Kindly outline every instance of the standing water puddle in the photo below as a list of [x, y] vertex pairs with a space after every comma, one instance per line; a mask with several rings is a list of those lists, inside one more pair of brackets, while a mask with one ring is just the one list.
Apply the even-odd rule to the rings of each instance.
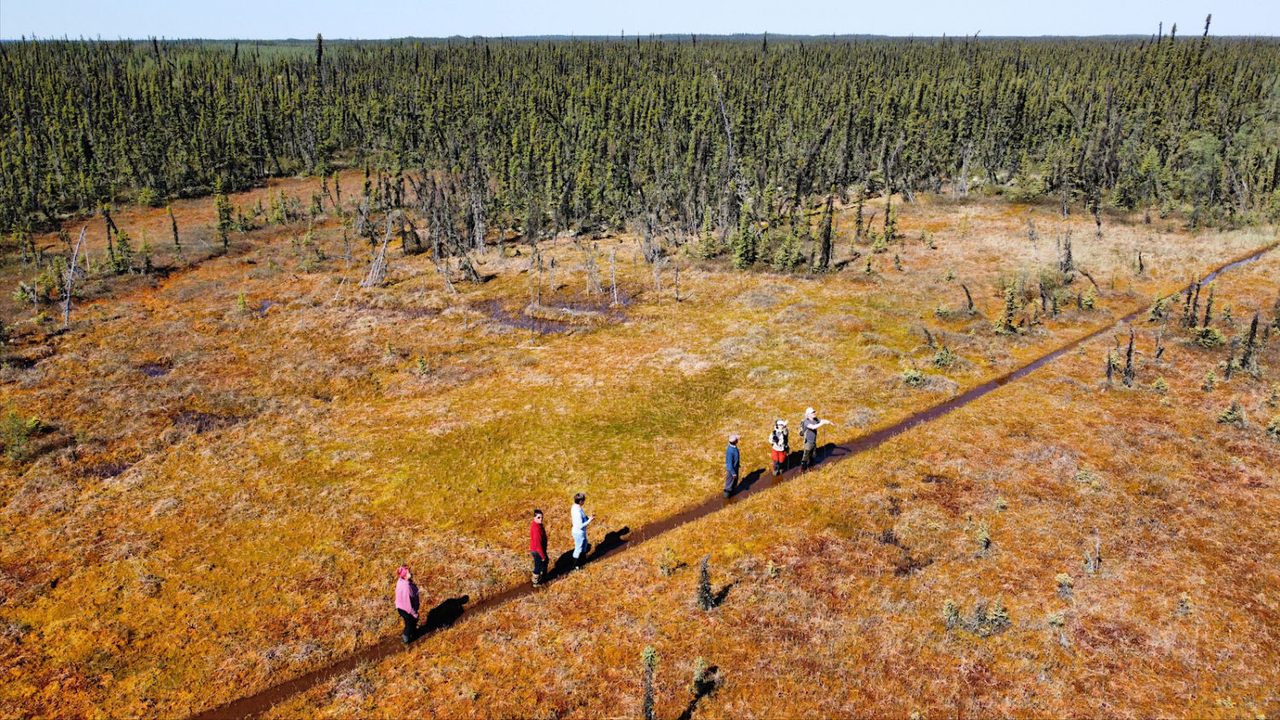
[[[1022, 378], [1085, 343], [1130, 322], [1142, 313], [1140, 309], [1068, 343], [1002, 376], [974, 387], [950, 399], [844, 444], [829, 444], [820, 449], [819, 459], [834, 461], [864, 453], [915, 427], [939, 418], [1005, 385]], [[252, 718], [260, 715], [282, 701], [366, 663], [386, 658], [405, 648], [397, 636], [352, 653], [333, 663], [227, 704], [195, 715], [193, 720], [211, 720], [215, 718]], [[707, 516], [756, 493], [765, 491], [794, 477], [799, 469], [794, 468], [776, 478], [765, 478], [763, 469], [755, 470], [743, 478], [736, 493], [729, 499], [716, 495], [676, 514], [642, 526], [634, 531], [624, 528], [608, 533], [590, 557], [591, 563], [623, 552], [692, 521]], [[470, 617], [539, 591], [528, 585], [518, 585], [486, 597], [468, 606], [469, 597], [463, 596], [445, 601], [429, 612], [417, 640], [451, 626], [465, 614]], [[1222, 265], [1205, 275], [1201, 282], [1206, 284], [1225, 272], [1260, 258], [1280, 244], [1271, 244]], [[570, 564], [564, 553], [542, 587], [565, 576]]]

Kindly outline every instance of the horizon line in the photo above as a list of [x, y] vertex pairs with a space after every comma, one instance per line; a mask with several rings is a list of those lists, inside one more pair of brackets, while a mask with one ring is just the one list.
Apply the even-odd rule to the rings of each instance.
[[[1158, 37], [1156, 33], [1106, 33], [1086, 35], [1030, 34], [1012, 35], [982, 35], [980, 31], [972, 34], [902, 35], [868, 33], [832, 33], [822, 34], [762, 32], [724, 33], [673, 32], [625, 34], [562, 34], [554, 33], [519, 35], [480, 35], [353, 37], [320, 37], [329, 42], [363, 42], [485, 40], [528, 41], [551, 40], [580, 40], [626, 42], [635, 40], [712, 39], [743, 39], [772, 37], [782, 39], [805, 40], [876, 39], [891, 40], [968, 40], [1109, 39], [1146, 39]], [[144, 42], [154, 40], [182, 42], [241, 42], [280, 43], [315, 42], [315, 37], [282, 37], [262, 38], [240, 37], [218, 37], [118, 36], [114, 38], [22, 35], [8, 37], [0, 35], [0, 42]], [[1206, 37], [1220, 40], [1243, 39], [1280, 39], [1277, 34], [1211, 35]], [[1184, 35], [1180, 39], [1192, 40], [1207, 36], [1196, 33]], [[1170, 36], [1168, 32], [1160, 34], [1161, 38]]]

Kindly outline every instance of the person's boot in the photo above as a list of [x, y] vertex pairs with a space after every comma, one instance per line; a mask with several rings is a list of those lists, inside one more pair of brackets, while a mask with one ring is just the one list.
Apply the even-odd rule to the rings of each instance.
[[537, 588], [540, 584], [540, 577], [538, 573], [532, 573], [532, 586]]
[[409, 632], [403, 632], [401, 636], [402, 643], [406, 645], [410, 643], [411, 639]]

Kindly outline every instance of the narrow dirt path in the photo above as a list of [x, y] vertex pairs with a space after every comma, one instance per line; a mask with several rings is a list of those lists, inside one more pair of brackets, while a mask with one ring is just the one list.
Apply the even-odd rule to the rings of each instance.
[[[1131, 322], [1146, 310], [1140, 308], [1107, 325], [1079, 337], [1001, 376], [971, 388], [952, 398], [843, 444], [827, 444], [820, 449], [819, 458], [825, 461], [835, 461], [864, 453], [909, 430], [937, 419], [1031, 373], [1081, 345]], [[357, 651], [330, 664], [221, 706], [194, 715], [193, 720], [258, 717], [278, 703], [362, 664], [387, 657], [406, 648], [396, 636]], [[766, 478], [764, 469], [754, 470], [743, 478], [738, 492], [728, 499], [718, 494], [678, 513], [632, 530], [625, 527], [608, 533], [590, 557], [591, 563], [619, 554], [683, 525], [709, 515], [752, 495], [765, 491], [794, 477], [799, 468], [793, 468], [777, 478]], [[431, 609], [420, 631], [419, 640], [452, 625], [463, 616], [472, 616], [542, 590], [521, 584], [471, 603], [468, 596], [452, 598]], [[1227, 271], [1258, 259], [1280, 245], [1273, 242], [1223, 264], [1201, 277], [1200, 282], [1207, 283]], [[566, 575], [566, 565], [563, 557], [542, 588]]]

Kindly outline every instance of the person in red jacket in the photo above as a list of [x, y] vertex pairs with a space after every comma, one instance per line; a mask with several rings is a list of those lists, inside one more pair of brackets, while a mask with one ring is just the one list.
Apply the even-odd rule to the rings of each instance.
[[532, 585], [536, 587], [540, 584], [547, 571], [548, 564], [546, 532], [543, 523], [543, 512], [539, 509], [535, 509], [530, 527], [530, 551], [533, 558]]

